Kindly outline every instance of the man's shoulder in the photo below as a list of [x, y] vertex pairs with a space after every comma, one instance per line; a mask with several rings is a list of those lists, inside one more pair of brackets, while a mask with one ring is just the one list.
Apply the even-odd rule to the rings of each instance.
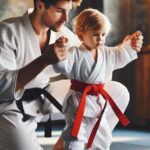
[[9, 18], [4, 20], [0, 22], [0, 29], [3, 30], [8, 30], [12, 28], [12, 29], [16, 27], [17, 29], [18, 27], [18, 25], [21, 24], [21, 17], [12, 17], [14, 18]]
[[20, 16], [16, 17], [8, 18], [0, 22], [0, 24], [4, 24], [8, 26], [11, 25], [15, 24], [19, 22], [20, 22], [20, 21], [22, 17]]

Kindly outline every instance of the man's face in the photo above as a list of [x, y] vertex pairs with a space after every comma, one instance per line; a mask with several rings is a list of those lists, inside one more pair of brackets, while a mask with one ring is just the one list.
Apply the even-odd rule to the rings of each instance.
[[72, 1], [60, 0], [56, 5], [52, 5], [48, 8], [43, 11], [41, 19], [42, 23], [42, 24], [51, 29], [57, 32], [57, 31], [61, 30], [60, 29], [65, 23], [68, 19], [68, 14], [69, 12], [72, 8]]

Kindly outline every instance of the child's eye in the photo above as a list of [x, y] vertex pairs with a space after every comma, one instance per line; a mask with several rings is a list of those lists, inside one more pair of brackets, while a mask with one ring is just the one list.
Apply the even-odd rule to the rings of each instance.
[[105, 36], [106, 34], [107, 33], [103, 33], [102, 36]]
[[99, 36], [100, 35], [96, 33], [92, 34], [95, 36]]
[[106, 33], [98, 34], [100, 33], [95, 33], [92, 35], [97, 36], [102, 36], [102, 37], [106, 35]]

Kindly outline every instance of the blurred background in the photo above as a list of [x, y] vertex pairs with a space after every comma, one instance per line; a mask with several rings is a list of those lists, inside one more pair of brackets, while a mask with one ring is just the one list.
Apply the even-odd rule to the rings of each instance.
[[[106, 14], [110, 20], [112, 25], [112, 30], [107, 39], [107, 45], [114, 46], [123, 40], [126, 35], [139, 30], [143, 33], [144, 37], [144, 42], [142, 50], [139, 54], [139, 59], [131, 63], [123, 69], [115, 71], [113, 76], [114, 80], [119, 81], [126, 85], [131, 95], [131, 100], [127, 109], [126, 114], [131, 122], [130, 127], [143, 128], [149, 130], [150, 124], [150, 0], [83, 0], [82, 5], [75, 10], [71, 10], [69, 21], [66, 25], [71, 29], [71, 23], [74, 16], [83, 9], [91, 7], [99, 10]], [[25, 13], [27, 9], [33, 7], [33, 3], [32, 0], [24, 0], [26, 1], [18, 0], [0, 0], [0, 21], [9, 17], [19, 16]]]

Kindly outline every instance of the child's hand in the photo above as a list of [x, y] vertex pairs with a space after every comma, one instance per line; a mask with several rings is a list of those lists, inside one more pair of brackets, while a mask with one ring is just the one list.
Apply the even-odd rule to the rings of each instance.
[[64, 37], [60, 37], [55, 43], [48, 45], [45, 51], [46, 52], [44, 52], [42, 57], [43, 57], [45, 62], [49, 64], [54, 64], [62, 60], [66, 59], [67, 55], [67, 51], [68, 47], [67, 48], [68, 40], [68, 39]]
[[54, 45], [55, 53], [59, 61], [63, 60], [67, 57], [68, 43], [68, 39], [64, 37], [61, 37], [57, 39]]
[[138, 52], [141, 50], [143, 42], [143, 36], [141, 32], [140, 31], [136, 31], [138, 32], [134, 32], [131, 36], [130, 34], [131, 44], [132, 48], [136, 50]]
[[60, 37], [56, 40], [55, 45], [58, 47], [64, 47], [68, 46], [68, 39], [65, 37], [62, 36]]
[[124, 39], [122, 44], [124, 45], [126, 43], [130, 42], [130, 44], [135, 51], [139, 52], [141, 50], [143, 42], [143, 36], [141, 32], [139, 31], [137, 31], [132, 34], [125, 37], [125, 39]]

